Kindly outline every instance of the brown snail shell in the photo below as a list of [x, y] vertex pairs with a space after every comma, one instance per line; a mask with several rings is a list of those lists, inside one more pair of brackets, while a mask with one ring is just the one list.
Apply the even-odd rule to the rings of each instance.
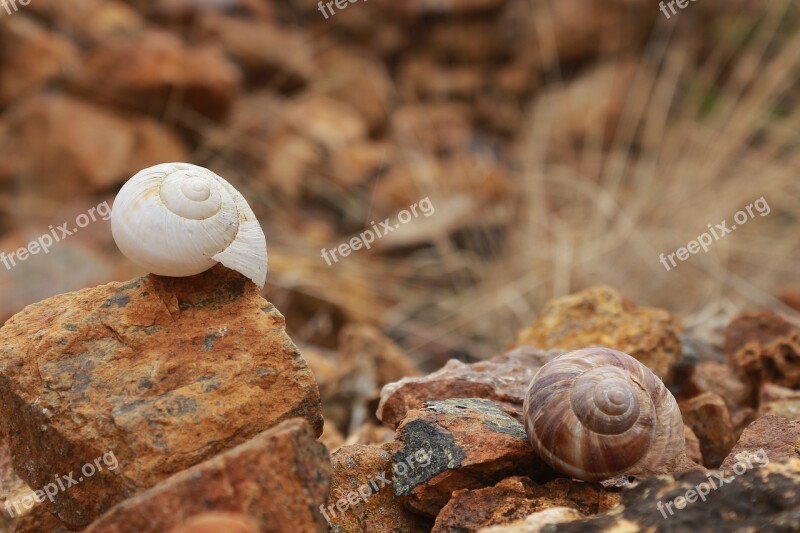
[[611, 349], [596, 347], [569, 352], [549, 361], [534, 376], [525, 396], [523, 411], [526, 431], [536, 453], [552, 467], [577, 479], [588, 481], [606, 480], [625, 474], [654, 472], [685, 454], [684, 426], [677, 402], [661, 381], [645, 366], [631, 356]]

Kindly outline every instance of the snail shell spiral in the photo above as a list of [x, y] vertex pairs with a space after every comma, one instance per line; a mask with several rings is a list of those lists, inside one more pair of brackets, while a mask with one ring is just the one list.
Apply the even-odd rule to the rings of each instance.
[[112, 209], [111, 228], [114, 239], [122, 253], [132, 261], [158, 275], [180, 277], [196, 275], [220, 263], [243, 274], [261, 288], [265, 283], [267, 271], [267, 248], [265, 235], [253, 212], [242, 195], [224, 179], [205, 168], [185, 163], [168, 163], [144, 169], [131, 178], [121, 189], [116, 198]]
[[651, 472], [685, 454], [684, 426], [677, 402], [661, 381], [648, 368], [632, 357], [618, 351], [598, 347], [574, 351], [560, 356], [543, 365], [534, 377], [525, 396], [523, 411], [526, 431], [536, 453], [552, 467], [577, 479], [592, 481], [610, 479], [626, 473]]

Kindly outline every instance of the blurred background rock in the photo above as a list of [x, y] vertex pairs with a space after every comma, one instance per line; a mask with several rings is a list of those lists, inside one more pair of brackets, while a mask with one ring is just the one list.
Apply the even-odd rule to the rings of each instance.
[[[266, 297], [286, 315], [288, 330], [312, 365], [324, 390], [326, 377], [342, 373], [329, 360], [355, 358], [340, 342], [376, 352], [370, 379], [336, 393], [372, 400], [382, 384], [397, 379], [390, 369], [405, 363], [398, 350], [419, 368], [432, 371], [451, 356], [470, 361], [502, 353], [522, 327], [531, 323], [545, 300], [598, 284], [611, 285], [644, 305], [667, 308], [679, 315], [687, 328], [715, 328], [745, 305], [788, 311], [798, 286], [800, 172], [798, 4], [785, 0], [751, 2], [704, 0], [666, 20], [653, 2], [634, 0], [420, 0], [356, 2], [325, 20], [314, 0], [36, 0], [0, 21], [0, 251], [10, 252], [105, 200], [111, 202], [118, 188], [141, 167], [181, 160], [211, 168], [242, 190], [266, 229], [270, 258]], [[58, 293], [144, 274], [117, 252], [107, 222], [97, 222], [10, 270], [0, 267], [0, 324], [24, 306]], [[667, 273], [658, 260], [659, 253], [670, 253], [764, 195], [772, 210]], [[435, 216], [414, 219], [389, 238], [329, 266], [319, 255], [426, 197], [435, 205]], [[338, 420], [340, 430], [357, 427], [367, 414], [354, 412]], [[349, 324], [372, 328], [356, 343]]]

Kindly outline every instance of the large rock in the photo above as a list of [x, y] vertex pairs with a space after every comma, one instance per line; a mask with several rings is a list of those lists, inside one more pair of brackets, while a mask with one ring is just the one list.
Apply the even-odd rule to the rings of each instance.
[[614, 290], [606, 287], [597, 287], [575, 294], [552, 300], [547, 304], [534, 324], [521, 332], [517, 340], [517, 345], [528, 345], [543, 349], [555, 349], [574, 350], [599, 345], [618, 350], [632, 356], [647, 366], [658, 376], [666, 381], [671, 377], [673, 368], [681, 356], [681, 344], [678, 334], [681, 328], [679, 321], [666, 311], [659, 309], [640, 308]]
[[740, 474], [733, 472], [721, 472], [724, 482], [717, 477], [717, 473], [708, 473], [697, 469], [670, 476], [660, 476], [643, 479], [639, 484], [622, 494], [622, 505], [606, 513], [582, 520], [550, 526], [546, 531], [558, 533], [583, 533], [589, 531], [713, 531], [718, 532], [770, 531], [791, 532], [800, 530], [800, 515], [797, 511], [800, 506], [800, 459], [793, 459], [786, 463], [752, 463], [752, 468], [739, 469]]
[[210, 511], [219, 511], [247, 515], [258, 524], [258, 531], [279, 531], [326, 532], [328, 526], [318, 510], [325, 501], [330, 485], [331, 473], [327, 450], [315, 439], [315, 432], [303, 419], [293, 419], [268, 430], [239, 446], [167, 479], [151, 489], [117, 505], [89, 526], [84, 533], [163, 533], [182, 524], [186, 520]]
[[473, 532], [492, 525], [506, 524], [523, 519], [532, 514], [548, 508], [561, 507], [572, 508], [578, 512], [578, 517], [607, 511], [619, 503], [620, 498], [618, 493], [606, 490], [600, 485], [559, 478], [541, 485], [535, 483], [526, 477], [512, 477], [502, 481], [493, 487], [471, 490], [459, 490], [454, 492], [451, 499], [438, 515], [432, 533], [443, 533], [455, 531], [466, 532]]
[[555, 475], [533, 451], [522, 424], [502, 410], [501, 406], [488, 400], [472, 398], [429, 402], [425, 408], [410, 411], [397, 429], [397, 440], [392, 447], [394, 464], [404, 463], [421, 449], [432, 457], [428, 465], [396, 474], [392, 486], [395, 494], [401, 496], [408, 507], [420, 513], [435, 516], [449, 500], [454, 490], [472, 489], [490, 486], [511, 475], [522, 475], [537, 479], [546, 479]]
[[55, 508], [67, 525], [83, 526], [117, 502], [238, 444], [282, 421], [297, 417], [306, 419], [318, 437], [322, 429], [319, 393], [312, 374], [285, 331], [284, 317], [258, 293], [256, 286], [237, 273], [220, 266], [190, 278], [168, 278], [150, 275], [125, 283], [114, 283], [58, 296], [30, 306], [9, 320], [0, 331], [0, 434], [7, 434], [16, 472], [33, 488], [52, 482], [54, 475], [74, 471], [111, 451], [120, 463], [116, 474], [106, 469], [55, 497]]
[[[430, 526], [426, 529], [422, 518], [409, 512], [391, 489], [394, 478], [393, 466], [391, 452], [376, 446], [353, 445], [343, 447], [331, 455], [333, 474], [329, 499], [325, 507], [318, 509], [329, 522], [331, 531], [353, 533], [357, 532], [370, 533], [380, 533], [390, 531], [401, 531], [405, 533], [416, 533], [430, 530]], [[423, 451], [415, 456], [404, 468], [419, 468], [431, 460]]]
[[770, 311], [757, 311], [744, 313], [735, 318], [728, 326], [725, 332], [725, 350], [731, 364], [738, 368], [754, 382], [770, 382], [787, 387], [800, 387], [800, 329], [780, 316]]
[[743, 453], [752, 453], [763, 450], [772, 462], [778, 462], [787, 461], [793, 458], [800, 459], [800, 421], [789, 420], [779, 416], [768, 414], [760, 417], [746, 428], [736, 444], [722, 463], [721, 468], [730, 468], [737, 460], [737, 456]]
[[387, 385], [383, 388], [377, 416], [385, 423], [395, 428], [409, 410], [423, 408], [425, 401], [463, 398], [481, 398], [493, 401], [502, 405], [510, 412], [516, 412], [520, 420], [525, 393], [534, 375], [546, 363], [564, 351], [542, 351], [527, 347], [522, 347], [488, 360], [472, 364], [466, 364], [454, 359], [449, 361], [442, 369], [423, 377], [408, 377]]
[[679, 404], [684, 422], [694, 433], [699, 441], [700, 448], [705, 465], [713, 468], [718, 467], [735, 443], [733, 427], [728, 410], [723, 400], [718, 395], [708, 392]]

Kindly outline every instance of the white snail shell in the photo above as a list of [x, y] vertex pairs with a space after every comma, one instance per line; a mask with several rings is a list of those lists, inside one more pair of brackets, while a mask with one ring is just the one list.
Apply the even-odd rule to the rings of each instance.
[[574, 351], [560, 356], [545, 364], [535, 375], [525, 396], [523, 411], [526, 430], [535, 452], [552, 467], [577, 479], [588, 481], [606, 480], [625, 474], [654, 472], [685, 453], [684, 426], [677, 402], [658, 377], [636, 359], [621, 352], [599, 347]]
[[116, 197], [112, 210], [111, 227], [114, 239], [122, 253], [132, 261], [154, 274], [175, 277], [192, 276], [205, 271], [219, 263], [244, 275], [261, 288], [265, 284], [267, 272], [267, 248], [265, 235], [255, 215], [242, 195], [224, 179], [205, 168], [185, 163], [170, 163], [155, 166], [142, 170], [125, 183]]

